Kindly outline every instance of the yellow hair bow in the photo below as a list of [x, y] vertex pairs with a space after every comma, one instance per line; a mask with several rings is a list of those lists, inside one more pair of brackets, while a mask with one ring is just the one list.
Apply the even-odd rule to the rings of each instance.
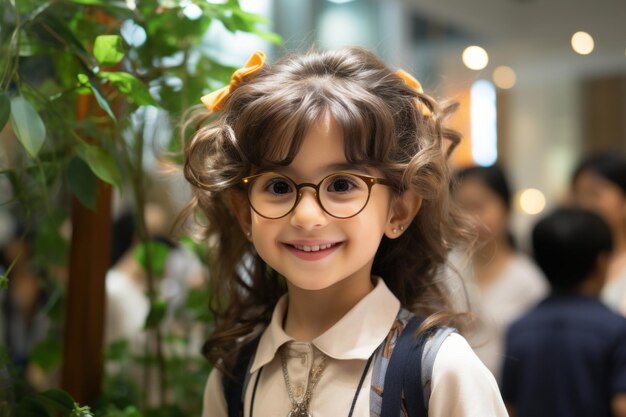
[[225, 101], [230, 93], [236, 89], [242, 82], [245, 77], [251, 76], [256, 74], [260, 71], [264, 64], [266, 56], [262, 51], [255, 51], [243, 67], [235, 71], [231, 77], [230, 84], [204, 96], [200, 99], [206, 108], [213, 112], [218, 111], [222, 109]]
[[[411, 75], [402, 69], [397, 69], [396, 73], [407, 85], [413, 88], [420, 93], [423, 94], [424, 92], [420, 82]], [[432, 114], [431, 110], [424, 104], [418, 100], [416, 100], [416, 104], [417, 108], [421, 111], [422, 115], [426, 117], [431, 116]]]

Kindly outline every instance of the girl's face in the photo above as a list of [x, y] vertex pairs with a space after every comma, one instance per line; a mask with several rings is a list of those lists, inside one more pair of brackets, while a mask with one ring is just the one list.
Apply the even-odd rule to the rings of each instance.
[[506, 205], [498, 195], [479, 180], [472, 178], [465, 178], [461, 184], [457, 192], [459, 204], [475, 219], [480, 241], [498, 240], [506, 237], [508, 214]]
[[613, 230], [623, 228], [626, 221], [626, 196], [622, 190], [612, 182], [593, 172], [593, 171], [586, 170], [580, 172], [574, 183], [573, 188], [574, 199], [579, 206], [592, 211], [603, 217]]
[[[291, 213], [279, 219], [267, 219], [250, 210], [252, 240], [257, 252], [266, 263], [285, 277], [290, 285], [305, 290], [321, 290], [346, 280], [369, 280], [374, 257], [384, 233], [390, 229], [391, 189], [386, 186], [377, 184], [372, 187], [369, 202], [357, 216], [345, 219], [334, 218], [326, 213], [319, 205], [313, 188], [305, 187], [301, 189], [302, 197]], [[289, 166], [276, 170], [292, 179], [298, 184], [303, 182], [316, 184], [328, 175], [338, 171], [346, 171], [380, 178], [381, 173], [358, 166], [349, 166], [344, 154], [344, 142], [341, 130], [331, 117], [326, 116], [310, 128], [297, 155]]]

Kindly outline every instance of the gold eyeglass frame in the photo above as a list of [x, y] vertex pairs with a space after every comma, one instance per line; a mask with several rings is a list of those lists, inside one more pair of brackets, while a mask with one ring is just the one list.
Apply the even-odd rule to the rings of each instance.
[[[267, 219], [279, 219], [288, 215], [296, 208], [302, 197], [301, 189], [305, 187], [309, 187], [314, 189], [314, 193], [319, 206], [326, 213], [332, 217], [340, 219], [348, 219], [354, 217], [363, 211], [369, 202], [372, 187], [376, 184], [388, 186], [392, 186], [392, 183], [386, 179], [348, 172], [337, 172], [329, 174], [316, 184], [306, 182], [302, 183], [297, 183], [287, 175], [272, 171], [268, 171], [246, 177], [241, 180], [243, 185], [247, 190], [247, 197], [251, 208], [260, 216]], [[319, 196], [319, 188], [324, 181], [333, 176], [343, 175], [341, 174], [357, 177], [364, 181], [368, 188], [368, 195], [367, 199], [361, 208], [355, 213], [346, 217], [337, 216], [329, 212], [324, 206]], [[253, 205], [250, 197], [251, 185], [255, 179], [266, 174], [275, 174], [285, 178], [294, 186], [297, 193], [296, 199], [292, 207], [283, 215], [276, 217], [269, 217], [259, 212]]]

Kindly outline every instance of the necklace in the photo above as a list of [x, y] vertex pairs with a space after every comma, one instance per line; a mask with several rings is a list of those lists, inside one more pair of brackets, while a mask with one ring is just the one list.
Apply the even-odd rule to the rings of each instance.
[[312, 417], [308, 411], [308, 410], [313, 391], [319, 380], [326, 366], [327, 355], [323, 354], [320, 363], [316, 366], [313, 364], [309, 373], [309, 380], [303, 397], [301, 401], [297, 402], [293, 394], [293, 390], [291, 384], [288, 373], [285, 349], [281, 347], [280, 352], [281, 363], [283, 374], [288, 393], [288, 395], [292, 405], [292, 409], [288, 413], [287, 417]]
[[[365, 379], [376, 352], [381, 349], [382, 343], [377, 350], [372, 353], [368, 360], [366, 364], [354, 396], [348, 416], [348, 417], [352, 417], [356, 404], [357, 400]], [[250, 404], [250, 412], [249, 417], [253, 417], [254, 406], [256, 394], [263, 368], [262, 366], [257, 373], [251, 397]], [[308, 417], [308, 411], [306, 416]]]

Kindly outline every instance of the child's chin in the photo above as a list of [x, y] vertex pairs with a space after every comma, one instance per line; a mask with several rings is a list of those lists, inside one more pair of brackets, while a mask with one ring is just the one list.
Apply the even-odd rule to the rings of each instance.
[[320, 281], [319, 279], [310, 279], [306, 278], [304, 279], [297, 279], [287, 280], [290, 282], [291, 286], [297, 288], [298, 290], [311, 291], [320, 291], [329, 288], [335, 283], [333, 282]]

